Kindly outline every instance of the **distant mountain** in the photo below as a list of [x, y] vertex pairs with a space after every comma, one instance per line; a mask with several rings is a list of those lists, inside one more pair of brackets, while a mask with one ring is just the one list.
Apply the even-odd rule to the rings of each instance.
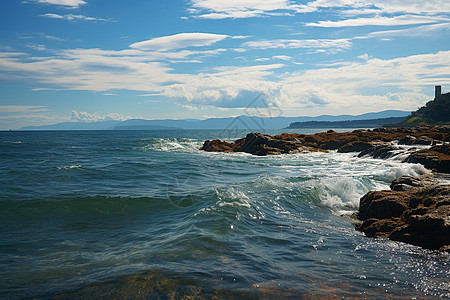
[[187, 129], [252, 129], [256, 130], [271, 129], [279, 129], [288, 127], [292, 123], [296, 122], [319, 121], [343, 121], [360, 120], [375, 119], [407, 116], [410, 112], [394, 110], [387, 110], [381, 112], [358, 115], [339, 115], [337, 116], [325, 115], [314, 117], [282, 117], [264, 118], [244, 116], [224, 118], [211, 118], [203, 120], [192, 119], [172, 120], [174, 119], [155, 120], [133, 119], [122, 121], [108, 121], [88, 123], [82, 122], [66, 122], [52, 125], [24, 127], [18, 130], [164, 130]]
[[120, 121], [109, 120], [111, 121], [107, 121], [91, 122], [90, 123], [84, 122], [65, 122], [51, 125], [33, 126], [29, 126], [18, 129], [21, 130], [29, 131], [50, 130], [110, 130], [122, 122]]
[[315, 121], [299, 122], [295, 122], [290, 124], [289, 129], [306, 128], [374, 128], [381, 127], [385, 124], [392, 123], [397, 123], [403, 121], [406, 117], [394, 117], [390, 118], [381, 118], [375, 119], [357, 120], [335, 121]]

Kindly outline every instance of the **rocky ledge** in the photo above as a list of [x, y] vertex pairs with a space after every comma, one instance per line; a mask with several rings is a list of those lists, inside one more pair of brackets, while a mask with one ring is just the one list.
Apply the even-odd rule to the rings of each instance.
[[[255, 133], [250, 133], [245, 137], [232, 142], [217, 140], [209, 140], [204, 142], [201, 150], [213, 152], [244, 152], [259, 156], [297, 153], [313, 151], [323, 151], [336, 150], [341, 153], [356, 152], [358, 157], [369, 156], [376, 158], [389, 158], [395, 156], [404, 162], [419, 163], [431, 170], [442, 173], [450, 173], [450, 126], [422, 126], [413, 128], [380, 128], [372, 130], [356, 130], [352, 132], [338, 133], [331, 130], [313, 135], [299, 134], [284, 134], [272, 136], [267, 134]], [[450, 252], [450, 185], [439, 185], [430, 174], [419, 177], [404, 176], [394, 181], [391, 185], [391, 190], [370, 192], [361, 198], [359, 210], [357, 216], [361, 223], [355, 223], [357, 230], [364, 232], [367, 236], [387, 238], [408, 243], [430, 249], [437, 249]], [[400, 145], [407, 145], [411, 147], [405, 147]]]
[[[358, 152], [358, 157], [367, 155], [377, 158], [387, 158], [397, 155], [402, 155], [402, 159], [407, 162], [423, 164], [428, 169], [444, 173], [450, 173], [450, 126], [421, 126], [412, 128], [380, 128], [372, 130], [356, 130], [351, 132], [339, 133], [332, 130], [312, 135], [302, 134], [290, 134], [272, 135], [260, 133], [250, 133], [245, 137], [232, 142], [228, 142], [220, 140], [206, 140], [200, 150], [212, 152], [244, 152], [259, 156], [285, 154], [313, 151], [323, 151], [336, 150], [341, 153]], [[411, 145], [407, 150], [398, 145]], [[428, 149], [423, 149], [423, 145], [433, 146]]]
[[366, 236], [373, 237], [388, 238], [392, 240], [404, 242], [425, 248], [450, 252], [450, 185], [438, 185], [430, 174], [419, 177], [404, 176], [392, 182], [390, 190], [369, 192], [361, 198], [359, 210], [357, 216], [361, 223], [355, 223], [356, 229], [365, 233]]

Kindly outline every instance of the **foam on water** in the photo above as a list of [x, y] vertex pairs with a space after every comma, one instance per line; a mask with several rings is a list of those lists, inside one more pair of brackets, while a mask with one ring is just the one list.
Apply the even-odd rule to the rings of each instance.
[[141, 147], [135, 148], [143, 151], [178, 152], [191, 152], [198, 151], [202, 144], [201, 141], [195, 139], [181, 138], [171, 138], [167, 139], [161, 138], [152, 138], [154, 139], [144, 140], [146, 142], [150, 142], [146, 145]]
[[413, 246], [377, 239], [370, 239], [355, 230], [349, 219], [340, 217], [340, 213], [356, 211], [360, 197], [370, 190], [388, 189], [391, 180], [405, 174], [416, 175], [429, 172], [420, 165], [402, 163], [396, 158], [385, 160], [355, 157], [355, 153], [312, 153], [259, 157], [244, 153], [209, 153], [198, 150], [204, 140], [220, 137], [221, 132], [186, 131], [178, 132], [129, 131], [125, 132], [81, 132], [11, 133], [0, 140], [23, 140], [21, 145], [1, 143], [0, 193], [0, 294], [6, 298], [113, 298], [119, 295], [130, 298], [150, 297], [175, 298], [198, 298], [304, 298], [310, 295], [356, 298], [386, 298], [448, 296], [449, 258]]

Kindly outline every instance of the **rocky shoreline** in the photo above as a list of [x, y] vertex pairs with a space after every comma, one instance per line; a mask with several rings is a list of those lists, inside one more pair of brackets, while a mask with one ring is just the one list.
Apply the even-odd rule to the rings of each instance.
[[[200, 149], [209, 152], [243, 152], [261, 156], [270, 155], [291, 154], [314, 151], [326, 152], [332, 150], [342, 153], [355, 152], [358, 157], [369, 156], [376, 158], [385, 159], [395, 157], [403, 162], [418, 163], [435, 172], [450, 174], [450, 126], [421, 126], [412, 128], [379, 128], [371, 130], [355, 130], [351, 132], [339, 133], [332, 130], [311, 135], [303, 134], [283, 134], [274, 136], [260, 133], [250, 133], [245, 137], [232, 142], [217, 140], [207, 140]], [[355, 215], [361, 222], [354, 223], [357, 230], [364, 232], [366, 236], [373, 237], [388, 238], [392, 240], [405, 242], [425, 248], [450, 252], [450, 185], [439, 185], [431, 174], [418, 177], [404, 176], [392, 182], [390, 191], [371, 191], [361, 198], [359, 210]]]

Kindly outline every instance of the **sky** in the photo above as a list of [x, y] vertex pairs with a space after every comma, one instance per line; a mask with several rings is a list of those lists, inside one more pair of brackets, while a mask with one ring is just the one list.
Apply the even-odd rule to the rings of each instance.
[[450, 90], [450, 1], [444, 0], [232, 0], [0, 0], [0, 130], [16, 129], [25, 126], [52, 124], [68, 121], [126, 120], [132, 118], [155, 119], [202, 119], [214, 117], [230, 117], [248, 114], [252, 101], [262, 96], [285, 117], [350, 114], [354, 115], [391, 109], [412, 111], [434, 98], [434, 85], [442, 85], [444, 92]]

